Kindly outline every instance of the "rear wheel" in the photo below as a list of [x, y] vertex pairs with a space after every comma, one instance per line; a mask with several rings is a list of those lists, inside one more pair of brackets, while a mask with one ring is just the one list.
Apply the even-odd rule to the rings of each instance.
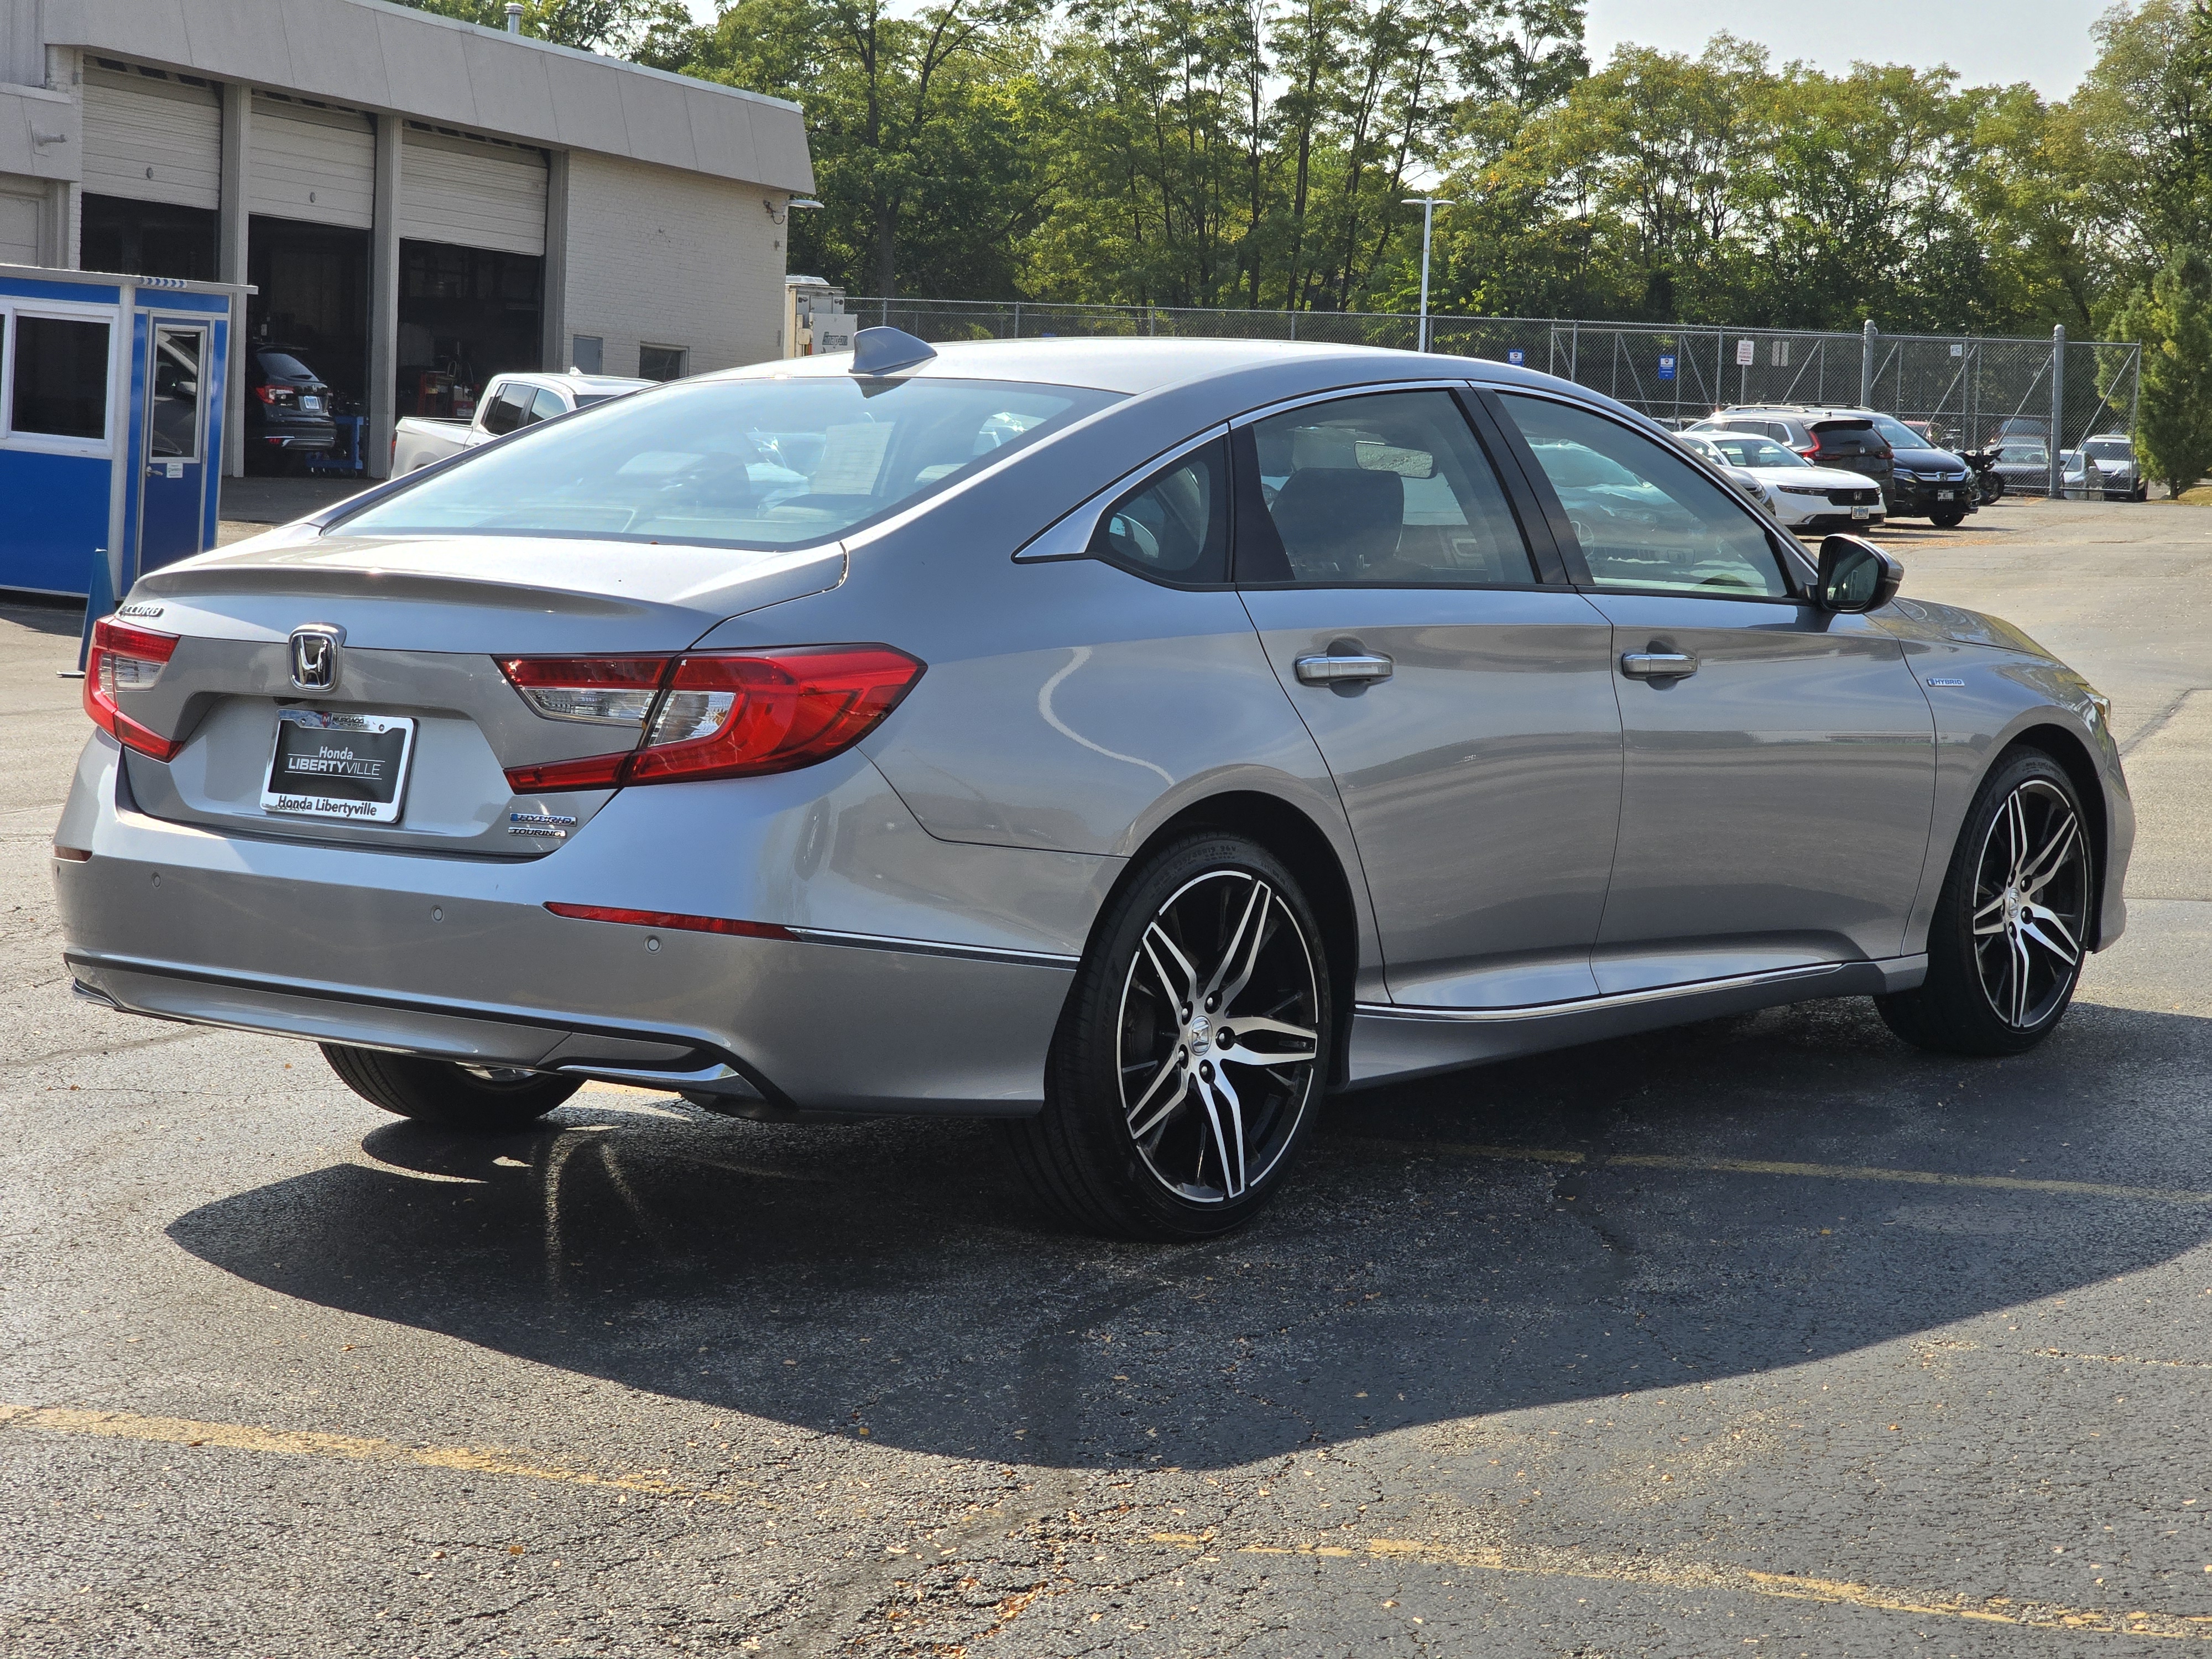
[[581, 1085], [581, 1079], [509, 1068], [477, 1066], [338, 1044], [322, 1044], [321, 1051], [335, 1073], [355, 1093], [386, 1111], [448, 1129], [477, 1133], [498, 1133], [521, 1129], [567, 1101]]
[[1333, 1008], [1317, 919], [1293, 876], [1266, 849], [1243, 837], [1209, 832], [1176, 843], [1149, 859], [1103, 917], [1074, 984], [1048, 1065], [1045, 1108], [1040, 1116], [1008, 1126], [1014, 1157], [1042, 1198], [1077, 1225], [1112, 1236], [1170, 1240], [1213, 1237], [1243, 1224], [1273, 1195], [1316, 1108], [1327, 1074]]
[[2094, 872], [2080, 800], [2064, 771], [2039, 751], [2022, 750], [1999, 765], [1978, 793], [1960, 834], [1930, 927], [1927, 981], [1915, 990], [1875, 1000], [1884, 1021], [1905, 1041], [1935, 1052], [1986, 1055], [2015, 1054], [2036, 1045], [2058, 1024], [2075, 989], [2088, 933]]

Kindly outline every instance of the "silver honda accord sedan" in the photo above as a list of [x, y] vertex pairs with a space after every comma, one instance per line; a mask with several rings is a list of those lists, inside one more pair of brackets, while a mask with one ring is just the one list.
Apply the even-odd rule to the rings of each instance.
[[538, 426], [285, 528], [148, 575], [97, 630], [85, 694], [94, 723], [54, 844], [68, 963], [80, 994], [129, 1012], [315, 1040], [348, 1085], [382, 1109], [457, 1129], [514, 1130], [597, 1078], [655, 1085], [741, 1116], [993, 1115], [1042, 1196], [1082, 1227], [1170, 1239], [1234, 1227], [1279, 1187], [1324, 1093], [1802, 999], [1869, 995], [1905, 1041], [1951, 1054], [2014, 1054], [2055, 1028], [2088, 952], [2118, 937], [2133, 820], [2105, 699], [2002, 622], [1898, 596], [1899, 566], [1867, 541], [1832, 537], [1814, 556], [1643, 417], [1572, 385], [1491, 362], [1331, 346], [1127, 339], [929, 346], [880, 329], [849, 356], [760, 365], [666, 386]]

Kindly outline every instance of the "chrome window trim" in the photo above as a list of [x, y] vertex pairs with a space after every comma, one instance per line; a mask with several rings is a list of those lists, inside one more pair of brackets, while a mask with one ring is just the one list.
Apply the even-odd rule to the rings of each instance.
[[1457, 375], [1372, 383], [1339, 387], [1322, 392], [1303, 393], [1252, 409], [1235, 416], [1225, 424], [1234, 432], [1266, 419], [1300, 408], [1320, 404], [1339, 402], [1365, 396], [1416, 391], [1441, 391], [1448, 393], [1455, 389], [1469, 389], [1476, 383]]
[[1116, 500], [1158, 471], [1229, 434], [1229, 422], [1218, 422], [1199, 434], [1152, 456], [1085, 500], [1018, 549], [1012, 556], [1016, 562], [1064, 562], [1088, 557], [1098, 520]]

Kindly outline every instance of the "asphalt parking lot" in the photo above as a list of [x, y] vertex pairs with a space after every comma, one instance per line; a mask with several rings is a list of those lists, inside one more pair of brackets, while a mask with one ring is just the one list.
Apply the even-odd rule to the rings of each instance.
[[1344, 1099], [1273, 1209], [1237, 1237], [1187, 1249], [1100, 1244], [1058, 1231], [1030, 1208], [984, 1128], [941, 1123], [799, 1129], [709, 1117], [675, 1100], [593, 1085], [531, 1134], [465, 1142], [386, 1118], [343, 1090], [311, 1046], [141, 1022], [71, 1000], [50, 896], [47, 841], [79, 744], [73, 614], [0, 607], [0, 1228], [1, 1632], [21, 1655], [2129, 1655], [2212, 1632], [2212, 510], [2008, 501], [1952, 532], [1893, 529], [1912, 595], [1989, 608], [2021, 624], [2112, 695], [2142, 818], [2128, 936], [2091, 965], [2074, 1013], [2041, 1051], [2007, 1062], [1935, 1060], [1893, 1042], [1863, 1001], [1814, 1004]]

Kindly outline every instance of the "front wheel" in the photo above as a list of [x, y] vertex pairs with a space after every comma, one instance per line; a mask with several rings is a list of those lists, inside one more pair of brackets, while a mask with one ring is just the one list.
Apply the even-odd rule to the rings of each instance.
[[1954, 528], [1962, 523], [1966, 516], [1965, 510], [1954, 510], [1930, 514], [1931, 523], [1936, 527], [1946, 530]]
[[581, 1079], [510, 1068], [484, 1067], [326, 1042], [320, 1048], [335, 1073], [357, 1095], [385, 1110], [451, 1130], [489, 1133], [519, 1131], [562, 1104], [581, 1086]]
[[1934, 1052], [1979, 1055], [2017, 1054], [2038, 1044], [2059, 1024], [2078, 983], [2095, 887], [2093, 856], [2077, 793], [2064, 771], [2039, 750], [2021, 750], [2000, 764], [1980, 789], [1962, 829], [1929, 930], [1928, 978], [1915, 990], [1875, 999], [1884, 1022], [1904, 1040]]
[[1041, 1115], [1007, 1126], [1012, 1152], [1040, 1196], [1076, 1225], [1112, 1236], [1178, 1241], [1215, 1236], [1243, 1224], [1273, 1195], [1317, 1106], [1328, 1070], [1333, 1012], [1328, 970], [1315, 913], [1291, 873], [1267, 849], [1242, 836], [1207, 832], [1180, 841], [1147, 860], [1103, 915], [1078, 974], [1047, 1065], [1046, 1104]]

